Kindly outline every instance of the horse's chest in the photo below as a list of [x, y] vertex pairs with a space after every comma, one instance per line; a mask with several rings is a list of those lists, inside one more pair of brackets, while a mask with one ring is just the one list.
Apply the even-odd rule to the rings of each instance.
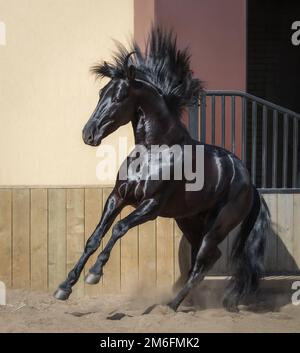
[[131, 203], [135, 205], [136, 205], [142, 200], [145, 198], [146, 188], [145, 183], [144, 181], [128, 180], [128, 181], [121, 183], [118, 189], [119, 195], [123, 200], [126, 200]]
[[174, 161], [170, 158], [161, 158], [158, 153], [153, 153], [150, 151], [141, 151], [141, 152], [138, 158], [130, 156], [127, 161], [127, 164], [122, 166], [123, 170], [126, 170], [126, 181], [120, 184], [119, 191], [120, 197], [136, 205], [147, 198], [151, 198], [159, 192], [162, 192], [163, 185], [166, 185], [166, 181], [169, 181], [173, 172], [174, 166]]

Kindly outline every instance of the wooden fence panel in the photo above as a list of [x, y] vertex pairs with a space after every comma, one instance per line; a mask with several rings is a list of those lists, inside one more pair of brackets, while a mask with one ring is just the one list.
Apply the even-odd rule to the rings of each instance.
[[0, 281], [4, 282], [7, 287], [12, 286], [12, 211], [12, 194], [11, 190], [7, 189], [8, 190], [0, 190]]
[[[84, 189], [67, 189], [67, 222], [66, 226], [67, 236], [67, 271], [69, 272], [77, 262], [82, 254], [84, 249]], [[82, 274], [74, 288], [73, 292], [73, 296], [79, 297], [84, 295], [84, 279]]]
[[13, 192], [13, 286], [16, 288], [30, 288], [30, 189], [14, 189]]
[[174, 234], [174, 260], [173, 258], [174, 264], [174, 283], [179, 285], [178, 280], [181, 284], [183, 279], [187, 278], [191, 265], [191, 250], [190, 245], [186, 238], [183, 235], [181, 231], [174, 220], [173, 230]]
[[156, 287], [156, 221], [149, 221], [139, 226], [139, 288], [146, 292]]
[[277, 195], [269, 194], [265, 194], [264, 198], [267, 204], [271, 214], [272, 227], [273, 231], [267, 234], [266, 245], [265, 268], [266, 273], [270, 273], [272, 274], [276, 272], [278, 268], [278, 256], [277, 252], [278, 246], [278, 235], [277, 212]]
[[[28, 288], [53, 291], [65, 278], [67, 273], [76, 263], [83, 252], [85, 243], [95, 228], [100, 219], [104, 204], [112, 189], [108, 187], [102, 188], [88, 187], [84, 188], [22, 188], [0, 189], [0, 279], [8, 285], [17, 288]], [[130, 293], [138, 289], [148, 292], [157, 289], [170, 290], [182, 272], [186, 275], [190, 268], [190, 246], [173, 219], [159, 218], [154, 221], [148, 222], [132, 229], [116, 244], [104, 269], [104, 275], [99, 284], [95, 286], [85, 285], [83, 275], [75, 287], [73, 294], [79, 297], [85, 295], [96, 296], [100, 293]], [[275, 236], [268, 236], [267, 241], [265, 264], [267, 273], [276, 274], [299, 273], [300, 261], [300, 194], [266, 194], [264, 196], [271, 213]], [[224, 255], [209, 275], [228, 275], [228, 256], [235, 234], [231, 234], [221, 245]], [[107, 243], [111, 234], [110, 229], [99, 249], [91, 258], [85, 268], [85, 274], [94, 263], [97, 257]], [[129, 214], [133, 209], [129, 206], [123, 210], [114, 223]]]
[[174, 260], [173, 262], [174, 254], [174, 237], [173, 232], [174, 230], [173, 219], [163, 218], [158, 218], [156, 222], [157, 222], [157, 253], [157, 288], [162, 289], [160, 290], [170, 289], [174, 283]]
[[293, 197], [294, 197], [293, 208], [293, 255], [296, 265], [296, 270], [300, 270], [300, 194], [294, 194]]
[[293, 252], [293, 194], [279, 194], [278, 197], [278, 209], [277, 218], [278, 236], [279, 234], [278, 243], [278, 270], [285, 272], [292, 272], [296, 270], [292, 256]]
[[[102, 189], [94, 188], [86, 188], [85, 191], [85, 243], [91, 235], [95, 229], [100, 220], [102, 213], [103, 204], [103, 200]], [[102, 284], [102, 277], [98, 285], [93, 285], [85, 284], [85, 294], [92, 297], [95, 296], [101, 292]], [[102, 242], [99, 248], [90, 258], [87, 263], [85, 267], [85, 273], [86, 275], [95, 262], [99, 253], [102, 249]]]
[[62, 189], [49, 189], [48, 192], [48, 286], [51, 291], [55, 290], [60, 283], [65, 279], [66, 273], [66, 190]]
[[[137, 289], [138, 283], [138, 268], [139, 264], [138, 243], [138, 227], [133, 227], [135, 228], [130, 229], [121, 240], [121, 291], [125, 293], [133, 293]], [[131, 207], [127, 207], [122, 210], [121, 215], [121, 219], [125, 218], [128, 215], [135, 209]]]
[[31, 257], [31, 288], [37, 290], [46, 290], [48, 287], [48, 229], [47, 220], [48, 216], [47, 201], [47, 189], [33, 189], [31, 192], [31, 208], [30, 231], [31, 239], [30, 243], [31, 247], [30, 251]]

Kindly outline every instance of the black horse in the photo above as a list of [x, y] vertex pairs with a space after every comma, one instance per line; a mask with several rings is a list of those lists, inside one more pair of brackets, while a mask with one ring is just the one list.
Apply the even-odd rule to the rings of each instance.
[[[186, 185], [191, 182], [184, 177], [180, 180], [174, 177], [175, 158], [170, 158], [168, 164], [171, 171], [169, 180], [154, 177], [151, 171], [142, 176], [142, 168], [133, 170], [132, 163], [138, 155], [134, 149], [122, 166], [127, 172], [125, 180], [118, 174], [115, 186], [106, 203], [100, 222], [87, 242], [82, 256], [55, 293], [55, 298], [63, 300], [68, 298], [88, 259], [99, 247], [101, 241], [113, 222], [124, 206], [131, 205], [135, 207], [134, 211], [114, 225], [110, 239], [86, 277], [85, 281], [90, 284], [98, 283], [113, 246], [131, 228], [160, 216], [174, 218], [191, 245], [192, 251], [192, 266], [187, 280], [174, 299], [167, 305], [176, 310], [193, 286], [204, 278], [207, 272], [222, 255], [218, 247], [231, 230], [240, 225], [239, 232], [232, 251], [233, 275], [223, 302], [224, 306], [231, 311], [238, 311], [238, 304], [243, 297], [256, 291], [260, 277], [263, 272], [263, 262], [266, 233], [270, 224], [269, 212], [264, 201], [252, 184], [247, 170], [237, 156], [220, 147], [206, 144], [193, 140], [180, 119], [182, 111], [186, 106], [193, 104], [202, 90], [202, 82], [194, 78], [190, 69], [189, 55], [187, 50], [177, 50], [176, 37], [170, 32], [154, 27], [149, 35], [144, 55], [137, 43], [133, 43], [129, 51], [119, 44], [113, 63], [103, 63], [92, 68], [92, 71], [101, 77], [107, 77], [111, 80], [100, 92], [99, 102], [93, 114], [83, 129], [83, 139], [86, 144], [93, 146], [99, 146], [102, 139], [123, 125], [131, 122], [135, 138], [135, 146], [144, 146], [144, 151], [139, 156], [145, 161], [149, 161], [152, 145], [179, 146], [182, 152], [185, 146], [191, 146], [190, 158], [195, 167], [197, 146], [204, 146], [204, 182], [201, 190], [186, 191]], [[162, 164], [157, 164], [160, 173], [162, 168]]]

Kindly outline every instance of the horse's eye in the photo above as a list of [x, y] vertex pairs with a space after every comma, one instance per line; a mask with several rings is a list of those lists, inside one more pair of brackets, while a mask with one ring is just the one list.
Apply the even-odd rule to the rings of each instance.
[[115, 103], [119, 103], [126, 97], [123, 97], [119, 95], [115, 95], [112, 99], [113, 102]]

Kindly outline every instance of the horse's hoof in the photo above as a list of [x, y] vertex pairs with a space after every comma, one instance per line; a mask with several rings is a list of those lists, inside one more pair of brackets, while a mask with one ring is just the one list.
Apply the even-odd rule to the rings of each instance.
[[87, 284], [91, 284], [91, 285], [99, 283], [100, 279], [102, 275], [103, 274], [94, 274], [90, 272], [85, 276], [85, 281]]
[[125, 317], [132, 317], [132, 315], [128, 315], [123, 313], [116, 313], [112, 315], [107, 317], [106, 319], [111, 320], [120, 320]]
[[63, 300], [63, 301], [68, 299], [72, 291], [71, 289], [69, 290], [67, 290], [59, 288], [55, 291], [54, 296], [55, 298], [59, 300]]
[[225, 307], [228, 312], [235, 313], [239, 313], [239, 310], [237, 305], [229, 305]]
[[145, 310], [142, 314], [142, 315], [146, 315], [151, 313], [151, 311], [159, 304], [155, 304], [153, 305], [152, 305]]
[[178, 305], [171, 302], [172, 303], [168, 303], [167, 306], [175, 312], [177, 311]]
[[236, 300], [231, 300], [228, 298], [224, 298], [223, 301], [223, 307], [229, 312], [234, 313], [238, 313], [239, 311], [238, 306]]

